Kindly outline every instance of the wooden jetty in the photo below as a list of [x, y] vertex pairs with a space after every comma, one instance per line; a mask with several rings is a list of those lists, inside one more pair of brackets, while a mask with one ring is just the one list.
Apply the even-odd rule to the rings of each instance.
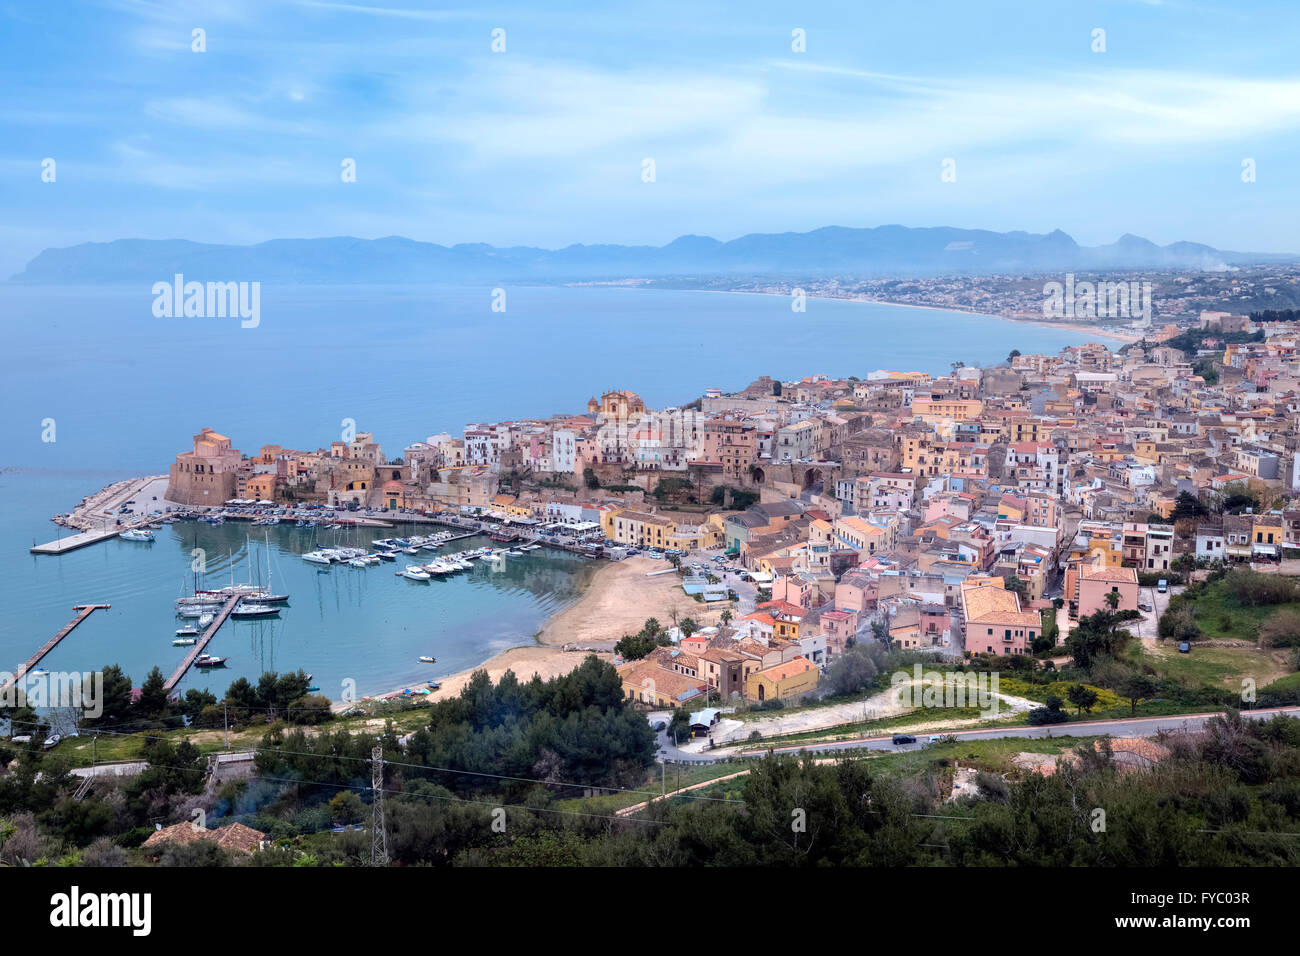
[[45, 656], [51, 651], [71, 632], [97, 609], [109, 609], [112, 605], [104, 604], [74, 605], [73, 610], [79, 612], [74, 619], [58, 632], [48, 641], [11, 676], [0, 686], [0, 693], [6, 691], [15, 683], [22, 678]]
[[243, 595], [235, 595], [228, 600], [205, 631], [199, 641], [186, 656], [178, 668], [165, 683], [164, 689], [169, 696], [175, 687], [185, 675], [199, 655], [203, 653], [207, 645], [243, 598]]

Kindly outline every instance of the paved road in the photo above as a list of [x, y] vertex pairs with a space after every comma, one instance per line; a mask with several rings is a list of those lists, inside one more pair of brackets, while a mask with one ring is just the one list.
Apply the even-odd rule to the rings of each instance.
[[[1210, 717], [1217, 716], [1222, 712], [1120, 720], [1075, 722], [1044, 727], [1025, 726], [942, 732], [959, 740], [1014, 738], [1037, 739], [1068, 736], [1152, 737], [1160, 731], [1199, 730]], [[894, 746], [891, 736], [876, 737], [822, 744], [801, 744], [772, 747], [760, 747], [733, 752], [732, 756], [761, 756], [771, 751], [779, 754], [812, 753], [830, 753], [842, 751], [869, 750], [893, 752], [921, 749], [928, 744], [928, 735], [918, 735], [917, 743]], [[661, 733], [659, 758], [683, 762], [711, 763], [726, 759], [726, 755], [718, 755], [707, 752], [697, 754], [679, 750]], [[1300, 717], [1300, 707], [1285, 707], [1243, 713], [1249, 719], [1266, 718], [1281, 712]]]

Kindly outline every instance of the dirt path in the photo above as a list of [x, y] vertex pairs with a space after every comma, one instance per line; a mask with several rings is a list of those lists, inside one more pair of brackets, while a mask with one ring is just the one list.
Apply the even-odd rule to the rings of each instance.
[[[891, 688], [862, 701], [849, 702], [821, 707], [814, 707], [788, 714], [778, 714], [741, 722], [738, 728], [730, 728], [722, 735], [715, 738], [719, 744], [725, 741], [740, 742], [756, 730], [765, 738], [830, 729], [847, 724], [905, 715], [917, 709], [900, 701], [898, 689]], [[998, 693], [998, 716], [1027, 712], [1040, 705], [1035, 701]], [[962, 718], [944, 719], [940, 717], [924, 725], [908, 725], [911, 730], [932, 730], [967, 726], [978, 723], [982, 718]], [[903, 687], [916, 686], [911, 682]]]

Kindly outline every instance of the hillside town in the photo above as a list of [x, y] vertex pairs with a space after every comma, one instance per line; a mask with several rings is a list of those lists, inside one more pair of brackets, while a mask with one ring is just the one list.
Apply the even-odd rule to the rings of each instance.
[[224, 436], [205, 428], [172, 466], [167, 500], [198, 507], [241, 501], [361, 512], [467, 516], [511, 524], [554, 540], [576, 536], [615, 561], [642, 553], [673, 562], [686, 592], [707, 608], [726, 608], [716, 624], [666, 628], [667, 642], [618, 667], [628, 699], [654, 709], [742, 699], [755, 703], [796, 698], [815, 690], [825, 668], [848, 648], [871, 639], [949, 657], [1033, 654], [1099, 608], [1145, 612], [1138, 589], [1171, 572], [1231, 561], [1275, 562], [1300, 545], [1300, 509], [1287, 506], [1300, 484], [1295, 413], [1300, 406], [1300, 326], [1290, 322], [1255, 323], [1246, 315], [1206, 311], [1191, 329], [1170, 325], [1119, 352], [1093, 342], [1055, 354], [1018, 354], [989, 369], [955, 365], [947, 376], [885, 369], [839, 380], [820, 373], [785, 382], [763, 376], [735, 393], [711, 388], [689, 405], [652, 410], [634, 390], [612, 389], [588, 401], [585, 412], [536, 420], [468, 423], [460, 435], [433, 434], [391, 458], [364, 431], [311, 452], [271, 444], [246, 457]]

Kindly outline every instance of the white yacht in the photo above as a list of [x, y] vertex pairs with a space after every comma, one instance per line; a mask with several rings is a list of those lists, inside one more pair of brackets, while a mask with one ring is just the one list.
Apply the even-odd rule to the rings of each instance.
[[418, 565], [413, 565], [407, 567], [400, 575], [412, 580], [422, 581], [426, 581], [430, 580], [430, 574]]
[[303, 560], [313, 564], [330, 565], [332, 562], [331, 557], [327, 554], [321, 551], [313, 551], [302, 554]]
[[120, 533], [119, 537], [124, 540], [142, 542], [153, 542], [155, 539], [153, 532], [145, 528], [135, 528]]
[[249, 603], [250, 604], [241, 604], [232, 611], [230, 616], [234, 618], [260, 618], [278, 616], [281, 608], [269, 605]]
[[186, 619], [201, 619], [205, 616], [214, 615], [220, 606], [212, 605], [190, 605], [178, 608], [176, 611], [177, 616]]

